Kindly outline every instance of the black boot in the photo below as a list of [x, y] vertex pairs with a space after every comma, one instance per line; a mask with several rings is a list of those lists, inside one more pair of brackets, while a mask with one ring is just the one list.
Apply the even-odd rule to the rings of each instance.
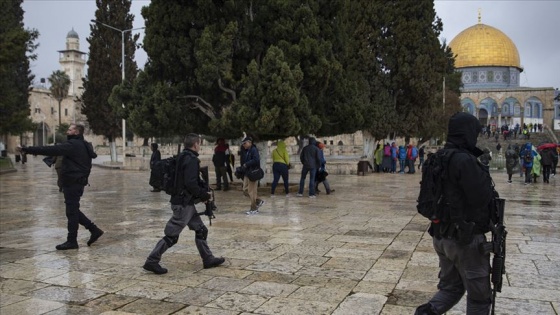
[[89, 228], [91, 235], [89, 240], [87, 243], [88, 246], [90, 246], [95, 242], [97, 241], [99, 237], [101, 237], [104, 233], [104, 231], [100, 229], [95, 225], [94, 225]]
[[74, 242], [69, 241], [65, 241], [67, 242], [57, 245], [56, 248], [57, 250], [61, 250], [78, 249], [79, 247], [77, 241], [72, 241]]
[[162, 267], [157, 263], [150, 263], [146, 262], [143, 267], [143, 269], [153, 272], [156, 274], [164, 274], [168, 272], [168, 270], [167, 269]]
[[219, 266], [225, 262], [225, 259], [222, 257], [216, 258], [218, 257], [213, 257], [203, 263], [204, 269], [207, 269]]
[[415, 312], [414, 315], [437, 315], [437, 313], [433, 310], [432, 306], [428, 303], [426, 304], [424, 304], [418, 307]]

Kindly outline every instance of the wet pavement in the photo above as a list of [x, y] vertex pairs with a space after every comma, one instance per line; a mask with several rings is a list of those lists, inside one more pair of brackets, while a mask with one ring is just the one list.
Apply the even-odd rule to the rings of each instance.
[[[426, 302], [436, 289], [438, 268], [430, 237], [425, 231], [429, 223], [415, 211], [420, 175], [369, 174], [365, 176], [328, 176], [335, 193], [315, 198], [278, 195], [272, 198], [263, 187], [261, 194], [266, 202], [259, 215], [247, 216], [249, 202], [238, 189], [215, 192], [218, 210], [209, 230], [209, 244], [214, 254], [226, 258], [224, 266], [205, 270], [194, 246], [194, 233], [185, 229], [176, 245], [163, 256], [162, 265], [170, 270], [166, 275], [156, 275], [141, 269], [146, 257], [163, 234], [163, 228], [171, 214], [167, 194], [149, 192], [148, 172], [114, 170], [94, 167], [81, 204], [82, 211], [106, 232], [94, 245], [88, 247], [89, 232], [80, 226], [78, 250], [56, 251], [54, 246], [66, 240], [66, 222], [63, 195], [57, 191], [55, 171], [46, 167], [39, 157], [30, 157], [27, 165], [17, 164], [17, 172], [0, 175], [0, 314], [366, 314], [413, 314], [415, 306]], [[499, 193], [506, 199], [506, 224], [509, 231], [504, 286], [496, 301], [496, 314], [560, 314], [560, 176], [551, 179], [549, 184], [539, 183], [525, 186], [518, 174], [512, 184], [507, 184], [505, 172], [492, 173]], [[464, 299], [447, 314], [464, 314]], [[291, 174], [292, 182], [297, 182], [299, 175]]]

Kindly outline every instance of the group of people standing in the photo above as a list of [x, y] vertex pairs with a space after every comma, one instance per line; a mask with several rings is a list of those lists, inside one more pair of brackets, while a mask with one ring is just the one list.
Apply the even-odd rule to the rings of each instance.
[[419, 159], [418, 169], [421, 169], [425, 155], [425, 148], [423, 145], [419, 150], [415, 145], [409, 144], [405, 146], [403, 145], [397, 147], [397, 143], [393, 142], [391, 144], [387, 143], [382, 147], [378, 144], [374, 153], [374, 172], [397, 173], [397, 164], [399, 167], [398, 173], [402, 174], [406, 173], [413, 174], [416, 172], [415, 164], [417, 159]]
[[518, 166], [520, 176], [524, 178], [524, 183], [527, 185], [532, 183], [536, 183], [541, 174], [543, 175], [543, 183], [549, 183], [550, 177], [554, 177], [556, 174], [556, 168], [558, 164], [559, 148], [558, 146], [540, 146], [537, 148], [528, 142], [520, 146], [517, 144], [509, 145], [505, 153], [506, 161], [506, 169], [508, 176], [508, 183], [512, 183], [512, 177], [514, 172], [514, 168]]

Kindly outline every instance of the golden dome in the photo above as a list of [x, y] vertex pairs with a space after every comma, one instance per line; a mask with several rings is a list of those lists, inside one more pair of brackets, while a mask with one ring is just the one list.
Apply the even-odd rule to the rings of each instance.
[[450, 47], [456, 56], [455, 63], [455, 68], [490, 66], [500, 66], [515, 67], [521, 69], [519, 54], [515, 45], [509, 37], [499, 30], [493, 27], [480, 23], [466, 29], [457, 35], [449, 44]]

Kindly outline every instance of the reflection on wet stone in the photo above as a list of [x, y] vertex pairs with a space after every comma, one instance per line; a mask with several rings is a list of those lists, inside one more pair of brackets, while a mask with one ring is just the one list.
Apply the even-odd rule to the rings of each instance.
[[[431, 237], [425, 232], [429, 222], [415, 212], [419, 175], [368, 174], [364, 176], [329, 176], [336, 193], [331, 195], [319, 195], [314, 201], [306, 198], [263, 197], [267, 201], [257, 216], [245, 216], [248, 200], [242, 195], [239, 181], [233, 190], [216, 192], [218, 209], [208, 236], [209, 245], [216, 256], [225, 256], [226, 262], [218, 268], [204, 269], [193, 240], [195, 234], [186, 228], [176, 245], [169, 249], [160, 263], [170, 271], [164, 275], [156, 275], [141, 269], [146, 257], [163, 235], [163, 229], [171, 213], [167, 195], [149, 193], [148, 172], [124, 171], [94, 168], [82, 200], [82, 209], [107, 233], [89, 248], [86, 244], [90, 233], [80, 226], [78, 238], [80, 249], [60, 252], [53, 247], [67, 236], [63, 196], [57, 192], [55, 171], [45, 167], [39, 157], [29, 157], [30, 161], [16, 173], [0, 174], [0, 314], [176, 314], [180, 315], [301, 314], [373, 314], [392, 315], [413, 314], [416, 306], [424, 303], [437, 291], [438, 258], [433, 249]], [[556, 314], [560, 304], [560, 202], [557, 196], [560, 177], [551, 178], [551, 184], [525, 186], [520, 183], [507, 184], [505, 172], [492, 172], [497, 189], [506, 200], [506, 225], [509, 231], [504, 286], [496, 301], [498, 314]], [[465, 298], [446, 314], [465, 315]], [[21, 198], [21, 190], [28, 189], [32, 198]], [[298, 174], [291, 172], [291, 180], [298, 180]]]

